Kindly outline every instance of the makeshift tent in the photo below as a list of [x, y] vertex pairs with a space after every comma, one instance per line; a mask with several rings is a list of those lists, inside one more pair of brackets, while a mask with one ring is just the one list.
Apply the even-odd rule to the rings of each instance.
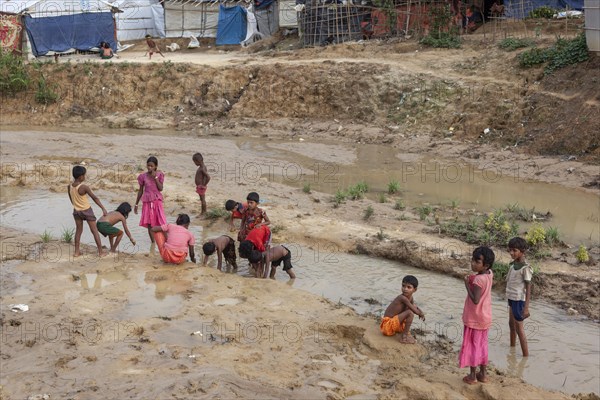
[[117, 50], [114, 19], [112, 14], [118, 10], [108, 3], [102, 0], [58, 1], [36, 0], [9, 0], [0, 2], [0, 12], [17, 14], [25, 17], [21, 21], [24, 25], [30, 45], [31, 52], [36, 56], [79, 50], [83, 51], [98, 47], [99, 43], [103, 41], [109, 43], [113, 51]]
[[167, 37], [187, 37], [191, 36], [198, 37], [210, 37], [215, 38], [217, 35], [217, 29], [219, 17], [219, 2], [197, 1], [176, 1], [172, 0], [164, 3], [165, 19], [165, 33]]
[[567, 8], [571, 10], [583, 10], [584, 0], [504, 0], [505, 12], [505, 16], [509, 18], [522, 19], [526, 18], [532, 10], [542, 7], [550, 7], [550, 8], [563, 10]]
[[272, 36], [279, 28], [279, 19], [278, 2], [274, 0], [254, 0], [254, 12], [259, 32], [266, 36]]
[[246, 9], [240, 6], [226, 7], [220, 4], [219, 15], [219, 19], [217, 32], [216, 45], [238, 45], [246, 38]]
[[159, 0], [117, 0], [109, 2], [122, 11], [114, 15], [117, 27], [117, 37], [118, 41], [143, 39], [148, 34], [154, 37], [165, 37], [165, 14], [164, 9]]

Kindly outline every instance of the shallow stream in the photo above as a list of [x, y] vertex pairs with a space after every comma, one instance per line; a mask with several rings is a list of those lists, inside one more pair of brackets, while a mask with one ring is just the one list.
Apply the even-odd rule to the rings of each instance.
[[[420, 283], [414, 299], [427, 315], [427, 322], [416, 321], [413, 327], [424, 329], [432, 339], [435, 334], [442, 334], [454, 340], [457, 351], [460, 345], [462, 329], [461, 314], [466, 294], [461, 281], [444, 275], [414, 268], [396, 262], [338, 252], [331, 248], [321, 249], [317, 242], [310, 246], [290, 246], [297, 280], [289, 283], [293, 286], [350, 306], [360, 313], [368, 312], [381, 315], [386, 307], [400, 291], [402, 277], [408, 273], [418, 277]], [[490, 359], [492, 364], [537, 386], [571, 393], [588, 392], [600, 393], [600, 349], [598, 324], [579, 316], [567, 316], [564, 311], [540, 301], [534, 301], [530, 308], [532, 316], [525, 324], [528, 333], [530, 357], [525, 359], [520, 356], [520, 350], [510, 349], [508, 343], [507, 321], [508, 315], [504, 300], [496, 293], [493, 298], [494, 325], [490, 331]], [[168, 315], [177, 311], [186, 287], [192, 286], [192, 282], [181, 281], [177, 273], [155, 276], [161, 271], [147, 271], [123, 276], [118, 273], [85, 274], [72, 285], [92, 290], [100, 290], [113, 282], [125, 279], [136, 279], [139, 288], [130, 294], [124, 317]], [[66, 195], [10, 189], [2, 192], [0, 203], [2, 225], [40, 234], [47, 230], [57, 239], [62, 229], [74, 226], [70, 216], [72, 209]], [[132, 234], [139, 239], [137, 252], [147, 253], [149, 246], [149, 240], [145, 229], [138, 226], [139, 216], [132, 214], [128, 221]], [[14, 271], [15, 265], [6, 262], [0, 270], [2, 279], [18, 279], [20, 285], [27, 286], [27, 279]], [[198, 243], [217, 234], [196, 226], [192, 228]], [[82, 243], [93, 243], [89, 229], [85, 228]], [[277, 279], [287, 281], [287, 275], [278, 268]], [[243, 261], [238, 274], [249, 275]], [[100, 198], [111, 198], [99, 191]], [[17, 288], [25, 294], [27, 287]], [[114, 208], [107, 202], [107, 209]]]

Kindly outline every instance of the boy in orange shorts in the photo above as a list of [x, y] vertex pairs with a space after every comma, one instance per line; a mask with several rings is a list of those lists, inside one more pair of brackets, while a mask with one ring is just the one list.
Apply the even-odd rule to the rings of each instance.
[[424, 313], [415, 305], [412, 297], [418, 286], [418, 282], [417, 278], [411, 275], [406, 275], [402, 281], [402, 294], [395, 298], [385, 311], [380, 327], [381, 332], [386, 336], [393, 336], [397, 333], [401, 334], [400, 343], [413, 344], [417, 342], [410, 334], [410, 328], [415, 314], [424, 321], [425, 317]]

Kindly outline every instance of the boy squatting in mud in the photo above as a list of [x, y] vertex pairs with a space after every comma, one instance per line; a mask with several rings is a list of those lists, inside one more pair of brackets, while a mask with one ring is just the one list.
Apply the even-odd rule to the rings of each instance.
[[418, 282], [417, 278], [411, 275], [406, 275], [402, 281], [402, 294], [395, 298], [385, 311], [380, 327], [381, 332], [386, 336], [393, 336], [397, 333], [401, 333], [400, 343], [413, 344], [417, 342], [410, 334], [410, 328], [413, 320], [414, 314], [418, 315], [420, 319], [425, 320], [425, 314], [415, 305], [412, 297], [418, 286]]

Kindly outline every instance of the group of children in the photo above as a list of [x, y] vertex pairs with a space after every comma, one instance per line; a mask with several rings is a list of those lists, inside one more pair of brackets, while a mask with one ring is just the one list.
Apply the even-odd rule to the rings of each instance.
[[[493, 281], [492, 266], [495, 260], [495, 254], [490, 248], [483, 246], [475, 249], [472, 254], [471, 269], [474, 273], [465, 276], [464, 281], [467, 294], [465, 301], [462, 320], [464, 325], [463, 340], [459, 356], [459, 368], [470, 367], [470, 373], [462, 379], [466, 384], [487, 383], [486, 367], [488, 363], [488, 333], [492, 323], [491, 293]], [[512, 259], [506, 279], [506, 297], [508, 301], [510, 340], [510, 346], [514, 347], [518, 336], [524, 358], [529, 355], [527, 341], [524, 328], [524, 320], [530, 316], [529, 307], [531, 292], [531, 282], [533, 271], [525, 259], [527, 243], [523, 238], [515, 237], [508, 242], [508, 250]], [[418, 286], [418, 279], [409, 275], [403, 278], [401, 295], [397, 296], [385, 311], [380, 327], [381, 332], [388, 337], [400, 333], [400, 343], [416, 343], [415, 339], [409, 334], [414, 315], [425, 321], [425, 314], [414, 302], [413, 296]]]
[[[486, 367], [488, 363], [488, 332], [492, 322], [491, 294], [495, 256], [490, 248], [483, 246], [473, 250], [471, 265], [472, 274], [465, 276], [464, 281], [467, 293], [463, 313], [464, 333], [459, 358], [459, 367], [470, 367], [470, 373], [462, 379], [466, 384], [487, 383]], [[147, 172], [140, 174], [137, 179], [139, 187], [133, 212], [137, 214], [140, 200], [142, 204], [140, 226], [146, 227], [152, 244], [156, 244], [163, 260], [168, 263], [182, 264], [189, 254], [191, 262], [196, 262], [194, 250], [195, 238], [189, 230], [190, 219], [187, 214], [179, 214], [175, 224], [167, 224], [163, 206], [164, 174], [159, 170], [157, 157], [149, 157], [146, 164]], [[291, 279], [295, 279], [289, 249], [282, 245], [271, 247], [270, 221], [265, 211], [258, 207], [260, 198], [257, 192], [247, 194], [246, 203], [227, 200], [224, 207], [231, 213], [229, 225], [231, 231], [235, 230], [234, 219], [240, 219], [241, 223], [238, 235], [240, 257], [248, 259], [257, 277], [266, 278], [269, 271], [270, 278], [274, 279], [276, 268], [283, 263], [283, 269]], [[83, 229], [83, 221], [87, 221], [96, 243], [99, 256], [104, 256], [99, 234], [109, 237], [110, 252], [116, 252], [123, 235], [122, 231], [113, 226], [120, 221], [132, 244], [136, 243], [128, 229], [126, 221], [131, 209], [130, 203], [123, 203], [114, 211], [108, 212], [89, 187], [84, 184], [86, 169], [82, 166], [75, 166], [72, 171], [74, 180], [68, 187], [68, 194], [74, 209], [73, 214], [76, 225], [74, 256], [80, 256], [80, 240]], [[529, 356], [523, 321], [530, 316], [529, 309], [531, 290], [532, 269], [525, 260], [527, 244], [523, 238], [515, 237], [508, 242], [508, 250], [512, 259], [506, 280], [506, 296], [508, 300], [510, 336], [510, 345], [515, 347], [518, 336], [523, 356]], [[417, 291], [418, 281], [416, 277], [409, 275], [402, 280], [402, 294], [396, 297], [386, 310], [380, 325], [381, 332], [388, 337], [400, 333], [400, 342], [410, 344], [416, 342], [409, 332], [415, 315], [425, 321], [425, 313], [414, 303], [413, 294]], [[203, 264], [207, 265], [208, 257], [217, 252], [217, 269], [222, 270], [223, 260], [237, 271], [237, 259], [234, 239], [226, 234], [206, 241], [203, 245]], [[200, 198], [202, 215], [206, 212], [206, 191], [210, 178], [201, 153], [197, 153], [191, 158], [197, 167], [195, 178], [196, 192]], [[103, 216], [97, 221], [89, 202], [88, 195], [102, 210]]]
[[[189, 254], [191, 262], [196, 262], [194, 250], [195, 240], [193, 234], [188, 230], [191, 218], [186, 214], [179, 214], [175, 224], [168, 224], [164, 212], [162, 191], [165, 177], [163, 172], [158, 169], [158, 159], [152, 155], [146, 162], [147, 172], [141, 173], [137, 178], [139, 187], [133, 211], [137, 215], [140, 201], [142, 205], [139, 225], [147, 228], [151, 244], [151, 251], [156, 245], [162, 258], [166, 263], [179, 264], [183, 263]], [[290, 251], [282, 245], [271, 247], [271, 232], [269, 228], [270, 221], [265, 211], [258, 207], [260, 199], [258, 193], [252, 192], [247, 195], [247, 203], [239, 203], [229, 199], [225, 204], [225, 208], [231, 212], [230, 229], [234, 231], [234, 219], [241, 219], [241, 225], [237, 238], [240, 243], [238, 252], [242, 258], [248, 259], [257, 277], [266, 278], [269, 271], [270, 278], [274, 279], [277, 267], [283, 263], [283, 270], [287, 272], [291, 279], [295, 279]], [[113, 225], [121, 222], [125, 232], [134, 246], [136, 243], [127, 226], [127, 218], [132, 209], [129, 203], [122, 203], [115, 211], [107, 212], [103, 205], [88, 186], [84, 184], [86, 169], [82, 166], [75, 166], [72, 171], [74, 180], [68, 187], [68, 194], [74, 209], [73, 214], [76, 224], [74, 256], [80, 256], [80, 241], [83, 230], [83, 221], [87, 221], [98, 248], [99, 257], [107, 255], [102, 249], [100, 234], [109, 238], [110, 252], [116, 252], [124, 233]], [[237, 271], [237, 259], [234, 239], [226, 235], [222, 235], [216, 238], [210, 239], [203, 245], [203, 265], [207, 264], [209, 256], [217, 252], [217, 269], [222, 270], [223, 259]], [[201, 153], [195, 153], [192, 159], [197, 168], [195, 179], [196, 192], [199, 196], [201, 204], [201, 215], [206, 213], [207, 208], [205, 195], [210, 178]], [[89, 201], [88, 196], [102, 209], [103, 215], [97, 222]]]

